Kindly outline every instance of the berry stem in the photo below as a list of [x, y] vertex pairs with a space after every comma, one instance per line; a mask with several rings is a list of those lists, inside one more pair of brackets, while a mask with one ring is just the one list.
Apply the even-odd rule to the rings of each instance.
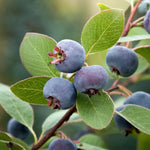
[[135, 8], [134, 6], [132, 10], [131, 8], [131, 12], [127, 22], [124, 30], [122, 34], [122, 38], [123, 37], [127, 35], [129, 31], [131, 26], [131, 22], [135, 14], [138, 7], [141, 2], [141, 0], [138, 0], [135, 6]]
[[113, 91], [115, 92], [109, 92], [109, 95], [120, 95], [126, 97], [128, 97], [125, 93], [117, 91]]
[[139, 22], [143, 21], [145, 17], [146, 16], [143, 16], [139, 18], [133, 22], [132, 21], [131, 27], [137, 26]]
[[124, 92], [129, 96], [132, 95], [132, 92], [125, 87], [121, 85], [118, 85], [118, 89]]
[[118, 87], [117, 85], [115, 86], [110, 88], [105, 91], [108, 92], [108, 93], [113, 91], [119, 88]]
[[64, 122], [68, 120], [71, 115], [76, 111], [76, 105], [73, 106], [73, 107], [69, 109], [66, 113], [61, 119], [62, 120], [58, 120], [60, 121], [54, 126], [53, 125], [53, 129], [52, 127], [51, 130], [42, 138], [40, 138], [42, 139], [38, 141], [37, 144], [33, 145], [32, 149], [30, 150], [36, 150], [40, 148], [48, 139], [54, 135], [56, 131]]

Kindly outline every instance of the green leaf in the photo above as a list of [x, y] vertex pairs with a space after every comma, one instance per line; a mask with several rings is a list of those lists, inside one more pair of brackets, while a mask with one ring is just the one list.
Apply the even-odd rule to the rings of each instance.
[[77, 99], [77, 109], [80, 116], [87, 125], [95, 129], [102, 129], [106, 127], [107, 127], [111, 120], [113, 115], [114, 109], [114, 105], [111, 98], [105, 92], [101, 91], [101, 95], [96, 94], [90, 98], [86, 94], [80, 93], [78, 94]]
[[139, 55], [138, 56], [138, 60], [139, 62], [138, 67], [136, 71], [132, 76], [138, 75], [139, 74], [143, 72], [148, 68], [149, 64], [145, 58], [143, 56]]
[[138, 139], [137, 150], [149, 150], [150, 146], [150, 135], [144, 134], [145, 133], [141, 133], [138, 135]]
[[11, 143], [14, 145], [9, 149], [14, 150], [25, 150], [25, 148], [23, 147], [21, 147], [23, 146], [17, 143]]
[[0, 142], [2, 142], [6, 143], [11, 141], [12, 140], [10, 136], [8, 136], [8, 134], [2, 131], [0, 131]]
[[51, 77], [31, 77], [29, 78], [28, 78], [24, 80], [20, 81], [15, 84], [11, 86], [11, 91], [18, 97], [24, 101], [34, 104], [47, 104], [47, 102], [43, 95], [43, 88], [45, 84], [50, 78]]
[[87, 62], [89, 66], [92, 65], [100, 65], [104, 67], [105, 69], [107, 65], [106, 64], [106, 55], [108, 50], [105, 50], [97, 53], [93, 53], [88, 56], [87, 61]]
[[104, 4], [99, 3], [98, 5], [101, 11], [105, 10], [110, 9], [110, 7]]
[[[131, 29], [128, 34], [128, 36], [139, 35], [149, 35], [149, 33], [142, 27], [135, 27], [131, 28]], [[137, 47], [145, 45], [149, 45], [150, 41], [150, 39], [145, 39], [147, 40], [140, 40], [136, 46]]]
[[[44, 122], [42, 126], [42, 133], [44, 133], [50, 129], [55, 125], [56, 125], [59, 120], [63, 117], [68, 110], [59, 110], [55, 112], [48, 116]], [[76, 122], [80, 122], [81, 120], [78, 114], [77, 113], [73, 113], [68, 121], [69, 122], [64, 123], [66, 124], [72, 122], [70, 123]]]
[[148, 45], [146, 46], [136, 47], [134, 50], [134, 51], [142, 56], [150, 63], [150, 45]]
[[90, 19], [89, 20], [84, 27], [82, 33], [81, 38], [82, 44], [85, 49], [87, 55], [88, 57], [89, 53], [98, 52], [104, 50], [113, 46], [119, 39], [122, 33], [124, 24], [124, 17], [123, 12], [122, 10], [112, 9], [108, 9], [110, 10], [106, 10], [99, 13]]
[[32, 127], [33, 123], [33, 111], [31, 107], [28, 103], [22, 101], [14, 95], [11, 92], [8, 86], [1, 84], [0, 85], [0, 103], [4, 109], [5, 109], [7, 113], [21, 123], [25, 125], [30, 128]]
[[143, 107], [142, 107], [135, 105], [129, 105], [124, 108], [126, 109], [124, 109], [120, 112], [116, 112], [117, 114], [121, 116], [129, 122], [138, 129], [142, 132], [143, 132], [150, 135], [150, 110]]
[[55, 69], [54, 65], [49, 65], [49, 62], [53, 59], [48, 56], [48, 52], [53, 52], [54, 46], [56, 45], [56, 41], [53, 39], [45, 35], [36, 33], [26, 33], [20, 47], [20, 56], [22, 61], [26, 68], [32, 75], [37, 76], [49, 76], [54, 77], [59, 75], [59, 72]]
[[110, 0], [99, 0], [98, 2], [102, 3], [106, 5], [108, 5], [112, 8], [119, 8], [124, 10], [128, 10], [126, 9], [130, 6], [129, 3], [125, 0], [112, 0], [114, 1]]
[[79, 139], [79, 142], [84, 143], [86, 143], [94, 146], [101, 147], [105, 147], [105, 143], [103, 141], [99, 136], [92, 134], [87, 134], [83, 136]]
[[32, 128], [34, 119], [33, 118], [33, 111], [31, 106], [27, 103], [23, 101], [22, 101], [13, 94], [10, 90], [8, 86], [1, 84], [0, 85], [0, 103], [5, 110], [10, 116], [14, 118], [21, 123], [28, 127], [31, 132], [34, 136], [35, 138], [35, 134]]
[[13, 137], [12, 140], [13, 143], [17, 143], [23, 147], [24, 147], [25, 150], [30, 150], [32, 148], [28, 148], [30, 147], [23, 141], [17, 138]]
[[9, 150], [6, 144], [7, 143], [0, 142], [0, 150]]
[[99, 147], [91, 145], [86, 143], [82, 143], [81, 145], [78, 145], [78, 149], [79, 148], [86, 150], [106, 150], [106, 149]]
[[[21, 144], [21, 146], [17, 141], [17, 143], [12, 141], [11, 137], [6, 133], [1, 131], [0, 132], [0, 143], [6, 143], [4, 144], [9, 145], [11, 150], [28, 150], [30, 149], [26, 149], [22, 146], [23, 140]], [[8, 146], [7, 147], [8, 149]]]
[[123, 37], [120, 38], [118, 42], [123, 42], [136, 41], [141, 40], [150, 39], [150, 34], [147, 34], [143, 35], [134, 35]]
[[146, 35], [147, 34], [148, 36], [148, 32], [142, 27], [134, 27], [130, 29], [128, 35], [127, 36], [140, 35]]

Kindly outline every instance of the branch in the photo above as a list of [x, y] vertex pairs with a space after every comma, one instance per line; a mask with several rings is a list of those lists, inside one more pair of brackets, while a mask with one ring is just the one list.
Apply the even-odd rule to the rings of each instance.
[[113, 91], [117, 89], [118, 89], [118, 85], [115, 86], [110, 88], [105, 91], [108, 92], [108, 93]]
[[71, 115], [76, 111], [76, 105], [73, 106], [73, 107], [69, 109], [66, 113], [56, 125], [52, 128], [51, 129], [42, 139], [37, 142], [37, 144], [33, 145], [32, 149], [30, 150], [36, 150], [40, 148], [48, 139], [54, 135], [56, 131], [64, 122], [68, 120]]
[[134, 8], [132, 9], [129, 17], [126, 25], [124, 30], [122, 34], [122, 37], [126, 36], [128, 33], [130, 28], [131, 22], [135, 14], [138, 7], [141, 2], [141, 0], [138, 0]]
[[[52, 128], [50, 130], [47, 134], [34, 145], [33, 146], [31, 150], [36, 150], [40, 148], [44, 143], [46, 143], [47, 140], [54, 135], [58, 128], [60, 128], [63, 123], [68, 120], [71, 115], [76, 111], [76, 105], [75, 105], [71, 108], [70, 108], [57, 124]], [[117, 85], [115, 86], [110, 88], [106, 90], [106, 92], [110, 92], [115, 90], [119, 88], [118, 87]]]

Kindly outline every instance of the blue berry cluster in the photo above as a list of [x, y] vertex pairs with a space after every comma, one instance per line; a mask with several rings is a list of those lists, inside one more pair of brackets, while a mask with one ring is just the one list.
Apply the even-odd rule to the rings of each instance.
[[52, 54], [51, 51], [48, 55], [53, 58], [53, 61], [49, 64], [54, 64], [56, 69], [61, 72], [68, 73], [75, 73], [73, 83], [66, 79], [58, 77], [54, 77], [49, 80], [48, 80], [43, 89], [43, 93], [44, 97], [48, 100], [48, 105], [53, 107], [55, 109], [67, 109], [73, 106], [75, 103], [77, 95], [77, 91], [82, 92], [86, 94], [90, 97], [96, 94], [100, 94], [99, 91], [101, 89], [105, 86], [108, 80], [108, 75], [106, 71], [102, 66], [98, 65], [87, 66], [83, 67], [85, 59], [85, 51], [83, 47], [77, 42], [72, 40], [66, 39], [57, 43]]
[[[49, 52], [48, 56], [53, 57], [53, 61], [49, 64], [54, 64], [56, 69], [61, 72], [68, 73], [74, 73], [74, 79], [73, 83], [68, 80], [63, 78], [55, 77], [51, 78], [45, 85], [43, 89], [43, 93], [44, 97], [48, 100], [48, 105], [53, 107], [55, 109], [67, 109], [71, 107], [75, 104], [77, 93], [77, 91], [80, 92], [87, 94], [90, 98], [92, 95], [99, 94], [100, 96], [99, 90], [104, 88], [108, 81], [108, 76], [107, 72], [103, 67], [99, 65], [85, 66], [83, 67], [85, 59], [85, 51], [83, 47], [77, 42], [72, 40], [66, 39], [59, 42], [58, 42], [53, 51], [53, 53]], [[113, 46], [108, 52], [106, 58], [106, 62], [108, 65], [111, 71], [117, 73], [117, 75], [124, 76], [122, 77], [127, 77], [133, 74], [136, 70], [138, 66], [138, 58], [135, 52], [125, 47], [121, 46]]]

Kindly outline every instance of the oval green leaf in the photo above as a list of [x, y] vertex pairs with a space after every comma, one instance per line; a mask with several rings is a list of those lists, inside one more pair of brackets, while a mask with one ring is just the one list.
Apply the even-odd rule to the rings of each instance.
[[148, 39], [150, 39], [150, 35], [148, 34], [144, 34], [146, 35], [134, 35], [123, 37], [120, 38], [118, 42], [123, 42], [136, 41]]
[[32, 107], [31, 108], [30, 104], [23, 101], [18, 98], [11, 92], [9, 87], [5, 85], [1, 84], [0, 85], [0, 103], [7, 113], [12, 117], [29, 128], [29, 129], [33, 135], [36, 142], [36, 137], [35, 133], [32, 128], [34, 119]]
[[91, 145], [86, 143], [82, 143], [81, 145], [77, 145], [77, 147], [82, 149], [85, 150], [106, 150], [106, 149], [99, 147]]
[[56, 41], [53, 39], [45, 35], [37, 33], [26, 33], [20, 47], [20, 56], [23, 63], [26, 68], [32, 75], [37, 76], [49, 76], [54, 77], [59, 75], [59, 72], [55, 69], [54, 65], [49, 65], [49, 62], [53, 59], [48, 56], [48, 52], [53, 52], [54, 46], [56, 45]]
[[[56, 125], [59, 120], [63, 117], [68, 110], [59, 110], [55, 112], [48, 116], [44, 122], [42, 126], [42, 133], [44, 133], [50, 129], [55, 125]], [[72, 122], [70, 123], [76, 122], [80, 122], [81, 120], [81, 119], [77, 113], [73, 113], [68, 121], [64, 123], [66, 124]]]
[[22, 100], [33, 104], [47, 104], [47, 102], [44, 97], [43, 94], [43, 88], [45, 84], [50, 78], [51, 77], [32, 77], [28, 78], [24, 80], [20, 81], [15, 84], [11, 86], [11, 91], [18, 97]]
[[134, 50], [134, 51], [142, 56], [150, 63], [150, 45], [144, 45], [146, 46], [136, 47]]
[[138, 75], [139, 74], [143, 72], [148, 68], [149, 64], [148, 62], [143, 56], [139, 55], [138, 56], [138, 60], [139, 62], [138, 67], [136, 71], [132, 76]]
[[101, 11], [105, 10], [110, 9], [110, 7], [104, 4], [99, 3], [98, 5]]
[[25, 150], [25, 148], [21, 145], [17, 143], [11, 143], [14, 145], [9, 149], [14, 150]]
[[126, 109], [121, 110], [123, 111], [117, 112], [116, 113], [121, 116], [129, 122], [138, 129], [142, 132], [143, 132], [150, 135], [150, 110], [143, 107], [142, 107], [135, 105], [129, 105], [124, 108]]
[[25, 150], [31, 150], [30, 146], [29, 146], [23, 141], [18, 138], [12, 137], [12, 141], [13, 143], [17, 143], [22, 146]]
[[27, 103], [23, 101], [22, 101], [13, 94], [10, 90], [8, 86], [1, 84], [0, 85], [0, 103], [7, 113], [21, 123], [27, 126], [28, 128], [32, 128], [33, 122], [33, 111], [30, 105]]
[[79, 139], [79, 142], [83, 143], [81, 142], [86, 143], [94, 146], [101, 147], [105, 147], [106, 146], [103, 140], [98, 136], [94, 134], [87, 134], [83, 136]]
[[150, 146], [150, 141], [149, 143], [150, 139], [150, 135], [144, 134], [145, 133], [140, 133], [138, 136], [137, 150], [149, 150]]
[[90, 98], [86, 94], [80, 93], [78, 94], [77, 99], [77, 109], [80, 116], [87, 125], [95, 129], [102, 129], [106, 127], [107, 127], [111, 120], [113, 115], [114, 109], [114, 105], [112, 100], [108, 94], [102, 91], [101, 90], [101, 95], [95, 95]]
[[11, 137], [6, 133], [2, 131], [0, 131], [0, 142], [2, 142], [6, 143], [12, 141]]
[[98, 52], [106, 49], [113, 46], [119, 39], [122, 33], [124, 25], [124, 17], [123, 12], [122, 10], [112, 9], [108, 9], [110, 10], [106, 10], [99, 13], [90, 19], [89, 20], [85, 25], [82, 32], [81, 38], [82, 44], [85, 49], [87, 55], [88, 57], [89, 53]]

